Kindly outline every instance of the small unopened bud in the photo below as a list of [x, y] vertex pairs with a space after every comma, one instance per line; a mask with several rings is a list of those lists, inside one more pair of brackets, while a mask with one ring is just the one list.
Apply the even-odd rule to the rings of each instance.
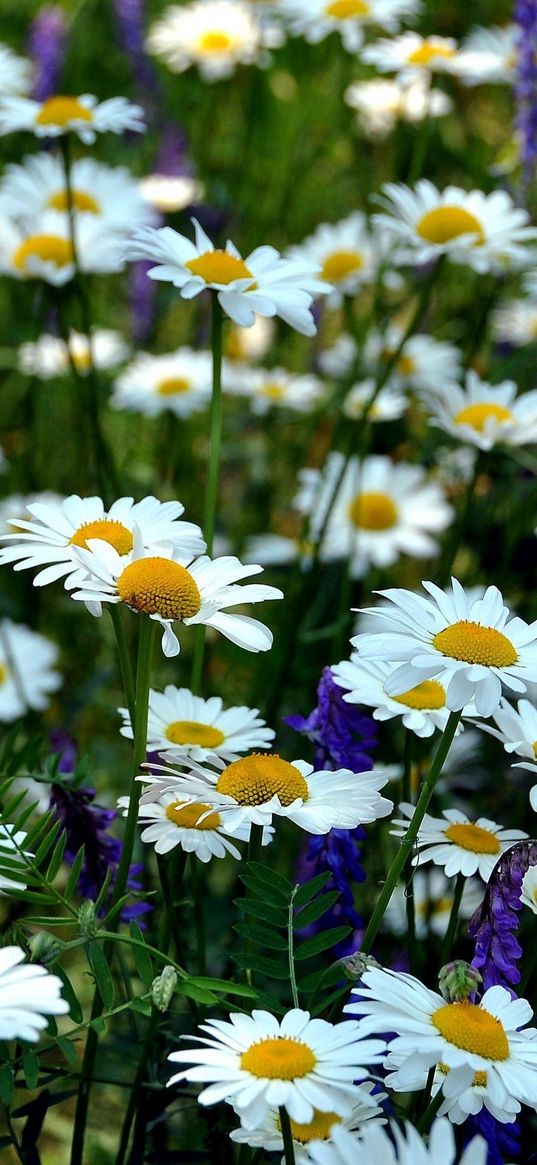
[[61, 950], [61, 946], [53, 936], [45, 932], [41, 932], [31, 936], [28, 942], [30, 953], [30, 962], [35, 963], [39, 963], [47, 967], [52, 966], [58, 959]]
[[469, 996], [477, 991], [483, 980], [479, 971], [464, 960], [455, 960], [442, 967], [439, 973], [439, 988], [443, 998], [449, 1002], [458, 1002], [467, 1000]]
[[152, 999], [155, 1006], [162, 1012], [166, 1011], [173, 996], [178, 977], [174, 968], [170, 965], [166, 965], [159, 976], [154, 979], [152, 985]]
[[81, 935], [85, 938], [89, 938], [95, 935], [97, 928], [97, 924], [95, 908], [94, 902], [87, 898], [82, 904], [79, 910], [78, 917]]
[[353, 982], [357, 982], [362, 976], [366, 970], [373, 968], [380, 968], [380, 965], [374, 957], [358, 951], [339, 960], [338, 964], [342, 969], [345, 977]]

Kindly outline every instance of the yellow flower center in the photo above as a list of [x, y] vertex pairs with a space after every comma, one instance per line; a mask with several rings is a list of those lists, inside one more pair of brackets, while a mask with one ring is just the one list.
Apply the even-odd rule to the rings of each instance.
[[276, 795], [284, 806], [289, 805], [298, 798], [308, 800], [309, 792], [307, 782], [298, 769], [277, 755], [265, 756], [255, 754], [230, 763], [219, 777], [216, 786], [218, 792], [233, 797], [239, 804], [253, 806], [263, 804]]
[[[474, 1075], [472, 1082], [472, 1087], [482, 1087], [486, 1088], [488, 1083], [488, 1075], [486, 1071], [477, 1071]], [[448, 1075], [450, 1070], [448, 1066], [442, 1062], [439, 1062], [438, 1069], [443, 1075]]]
[[240, 1062], [241, 1068], [259, 1078], [290, 1080], [304, 1077], [312, 1072], [317, 1061], [313, 1052], [307, 1045], [297, 1040], [285, 1037], [266, 1038], [251, 1046], [241, 1055]]
[[201, 608], [201, 597], [197, 584], [188, 570], [172, 560], [159, 557], [149, 557], [134, 561], [125, 568], [117, 581], [118, 593], [122, 601], [136, 610], [150, 614], [157, 614], [166, 619], [179, 621], [194, 616]]
[[273, 381], [266, 381], [261, 388], [261, 393], [268, 398], [275, 400], [281, 400], [285, 395], [285, 387], [280, 383]]
[[0, 685], [5, 683], [8, 676], [8, 672], [6, 666], [0, 663]]
[[77, 98], [57, 95], [51, 97], [44, 101], [39, 112], [36, 117], [36, 125], [48, 125], [65, 126], [73, 120], [92, 122], [93, 116], [91, 110], [85, 107]]
[[333, 1112], [324, 1112], [314, 1109], [314, 1116], [312, 1121], [307, 1124], [298, 1123], [291, 1119], [290, 1124], [293, 1139], [301, 1143], [307, 1143], [314, 1140], [326, 1140], [330, 1135], [332, 1129], [335, 1124], [341, 1123], [341, 1116]]
[[89, 346], [82, 350], [75, 351], [71, 345], [71, 358], [76, 368], [85, 373], [91, 367], [91, 359]]
[[500, 844], [497, 837], [488, 830], [474, 823], [452, 823], [445, 831], [445, 835], [457, 846], [473, 853], [488, 854], [494, 855], [500, 852]]
[[[99, 204], [93, 196], [81, 190], [72, 190], [72, 203], [74, 208], [82, 212], [98, 214], [101, 209]], [[51, 208], [64, 212], [68, 210], [68, 204], [67, 191], [64, 189], [58, 191], [50, 197], [46, 205]]]
[[485, 627], [472, 621], [462, 620], [446, 628], [435, 635], [432, 641], [434, 647], [442, 654], [467, 663], [499, 668], [512, 666], [518, 660], [518, 655], [511, 641], [501, 632], [494, 628]]
[[470, 426], [479, 432], [483, 432], [487, 420], [492, 417], [499, 422], [506, 422], [512, 419], [512, 413], [502, 405], [488, 402], [469, 405], [457, 413], [454, 417], [455, 423], [461, 425], [465, 424]]
[[417, 234], [428, 242], [441, 245], [451, 241], [463, 235], [473, 234], [477, 236], [474, 245], [482, 244], [486, 238], [479, 220], [472, 214], [462, 207], [445, 205], [437, 207], [427, 212], [419, 221], [416, 226]]
[[184, 720], [172, 722], [166, 729], [166, 738], [175, 744], [185, 745], [197, 745], [210, 748], [217, 747], [225, 741], [225, 735], [219, 730], [210, 725], [206, 725], [198, 722]]
[[232, 45], [232, 39], [224, 32], [217, 30], [204, 33], [199, 39], [198, 44], [198, 48], [201, 52], [214, 53], [222, 53], [227, 51]]
[[416, 369], [416, 363], [409, 355], [403, 354], [398, 359], [396, 365], [396, 370], [400, 375], [408, 377], [414, 373]]
[[368, 15], [370, 10], [370, 5], [363, 0], [333, 0], [325, 6], [325, 14], [339, 20], [345, 20]]
[[190, 391], [191, 387], [191, 381], [183, 377], [169, 377], [159, 382], [156, 387], [157, 394], [164, 396], [180, 394]]
[[533, 742], [532, 746], [534, 754], [537, 760], [537, 740]]
[[439, 709], [445, 706], [445, 691], [442, 685], [436, 680], [426, 680], [398, 696], [391, 697], [397, 702], [413, 709], [420, 710], [432, 710]]
[[436, 45], [425, 39], [420, 46], [409, 55], [408, 60], [409, 64], [423, 65], [428, 66], [432, 60], [439, 58], [449, 59], [455, 56], [455, 49], [447, 45]]
[[494, 1061], [505, 1060], [509, 1055], [509, 1043], [501, 1022], [484, 1009], [475, 1004], [465, 1001], [452, 1003], [437, 1009], [431, 1016], [432, 1023], [448, 1042], [461, 1049]]
[[372, 491], [358, 494], [352, 502], [349, 508], [349, 515], [352, 522], [357, 528], [373, 531], [378, 531], [390, 529], [396, 524], [398, 517], [398, 510], [391, 497], [381, 492]]
[[176, 801], [166, 806], [166, 817], [179, 827], [190, 829], [211, 830], [218, 828], [221, 824], [221, 815], [217, 812], [207, 812], [212, 808], [207, 804], [202, 803], [192, 804]]
[[321, 274], [321, 278], [329, 282], [334, 283], [340, 282], [350, 274], [358, 271], [362, 269], [364, 265], [364, 258], [359, 252], [352, 250], [340, 250], [333, 252], [326, 257], [322, 266]]
[[416, 903], [416, 913], [421, 917], [427, 919], [431, 919], [440, 914], [449, 912], [453, 905], [453, 898], [443, 897], [434, 901], [427, 899], [420, 903]]
[[193, 274], [199, 276], [208, 284], [217, 284], [226, 285], [235, 280], [248, 278], [253, 280], [253, 275], [243, 260], [223, 250], [215, 250], [206, 253], [192, 260], [188, 261], [185, 265]]
[[99, 539], [108, 543], [121, 555], [129, 554], [133, 547], [133, 534], [119, 521], [107, 519], [102, 519], [86, 523], [77, 529], [70, 539], [69, 544], [85, 548], [88, 546], [88, 539]]
[[28, 261], [36, 258], [46, 262], [52, 262], [58, 267], [64, 267], [73, 262], [73, 255], [72, 244], [68, 239], [53, 235], [45, 234], [38, 234], [29, 237], [18, 246], [12, 257], [13, 266], [24, 273], [28, 268]]

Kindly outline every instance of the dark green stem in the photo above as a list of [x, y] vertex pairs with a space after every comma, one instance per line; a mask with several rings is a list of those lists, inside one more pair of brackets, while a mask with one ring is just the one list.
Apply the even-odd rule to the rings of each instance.
[[280, 1123], [283, 1141], [284, 1155], [286, 1165], [295, 1165], [295, 1155], [289, 1115], [284, 1107], [280, 1107], [279, 1110]]
[[464, 890], [465, 880], [465, 875], [459, 872], [457, 876], [453, 901], [448, 926], [442, 944], [440, 959], [440, 966], [443, 966], [450, 959], [452, 948], [456, 933], [459, 917], [460, 907]]
[[202, 976], [206, 975], [206, 951], [204, 917], [203, 898], [204, 898], [200, 877], [200, 872], [198, 864], [199, 860], [194, 852], [190, 854], [190, 868], [196, 937], [197, 953], [197, 966], [198, 974]]
[[109, 609], [114, 629], [119, 662], [124, 691], [132, 728], [135, 720], [135, 688], [133, 674], [123, 619], [123, 613], [120, 604], [109, 604]]
[[[405, 903], [407, 926], [407, 948], [411, 973], [415, 973], [417, 960], [416, 929], [415, 904], [412, 873], [405, 886]], [[413, 734], [410, 729], [405, 729], [404, 764], [402, 783], [402, 801], [413, 804], [412, 785], [412, 756]]]

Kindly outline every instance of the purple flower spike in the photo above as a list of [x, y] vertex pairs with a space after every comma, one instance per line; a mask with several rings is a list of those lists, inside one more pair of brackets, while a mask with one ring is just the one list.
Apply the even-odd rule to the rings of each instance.
[[344, 701], [342, 688], [335, 683], [330, 667], [323, 670], [317, 691], [318, 701], [317, 707], [305, 718], [299, 715], [284, 717], [285, 722], [297, 731], [308, 737], [316, 746], [314, 761], [315, 769], [331, 770], [347, 768], [355, 772], [370, 771], [374, 766], [368, 752], [377, 745], [376, 726], [372, 718], [362, 713], [354, 706]]
[[526, 182], [532, 178], [537, 158], [537, 0], [516, 0], [514, 8], [514, 19], [519, 29], [517, 40], [517, 68], [515, 89], [516, 105], [516, 127], [521, 137], [521, 160], [525, 174]]
[[483, 901], [470, 920], [469, 933], [475, 940], [475, 953], [472, 965], [482, 973], [484, 990], [493, 985], [500, 984], [516, 995], [511, 986], [520, 982], [521, 975], [516, 963], [523, 953], [516, 936], [519, 927], [520, 897], [523, 878], [529, 868], [537, 864], [537, 840], [531, 839], [519, 843], [505, 852], [495, 867], [485, 893]]
[[65, 12], [57, 5], [51, 4], [44, 6], [39, 10], [30, 27], [28, 43], [28, 53], [37, 66], [37, 75], [32, 94], [35, 100], [42, 101], [58, 91], [66, 44], [66, 31]]
[[114, 0], [114, 6], [118, 39], [121, 47], [130, 60], [135, 81], [140, 92], [146, 104], [153, 105], [154, 100], [158, 93], [158, 82], [156, 72], [146, 54], [144, 46], [145, 37], [146, 11], [145, 0]]

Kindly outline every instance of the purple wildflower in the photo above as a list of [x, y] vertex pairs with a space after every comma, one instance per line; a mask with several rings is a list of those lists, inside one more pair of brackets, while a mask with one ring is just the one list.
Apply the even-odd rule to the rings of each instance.
[[335, 683], [330, 667], [323, 670], [317, 691], [318, 705], [306, 718], [299, 715], [285, 717], [285, 722], [312, 741], [316, 747], [314, 762], [315, 769], [332, 770], [344, 767], [356, 772], [370, 771], [374, 765], [368, 752], [377, 745], [376, 727], [372, 718], [360, 712], [355, 706], [345, 702], [343, 689]]
[[189, 154], [187, 135], [183, 128], [168, 121], [164, 126], [162, 131], [159, 149], [155, 163], [154, 169], [156, 173], [171, 176], [192, 176], [194, 172], [194, 167]]
[[516, 0], [513, 13], [515, 22], [518, 26], [517, 47], [517, 68], [515, 89], [516, 105], [516, 127], [521, 137], [521, 159], [526, 178], [530, 178], [537, 160], [537, 0]]
[[30, 27], [28, 46], [28, 53], [37, 66], [37, 74], [32, 93], [33, 98], [38, 101], [42, 101], [58, 91], [61, 72], [65, 55], [66, 31], [65, 12], [58, 5], [50, 4], [39, 9]]
[[151, 113], [158, 93], [158, 82], [156, 73], [144, 49], [146, 16], [145, 7], [145, 0], [114, 0], [114, 7], [119, 44], [130, 61], [135, 81], [144, 101], [150, 108], [148, 112]]
[[516, 1122], [505, 1124], [497, 1121], [484, 1106], [479, 1113], [469, 1117], [465, 1129], [465, 1145], [477, 1134], [481, 1134], [488, 1146], [487, 1165], [503, 1165], [506, 1160], [511, 1161], [518, 1157], [520, 1150], [520, 1125]]
[[486, 889], [483, 901], [470, 920], [469, 933], [475, 940], [475, 953], [472, 965], [481, 971], [484, 989], [496, 984], [504, 986], [515, 996], [512, 985], [520, 982], [521, 974], [516, 964], [522, 953], [516, 935], [519, 925], [518, 914], [521, 908], [520, 896], [523, 878], [528, 869], [537, 863], [537, 840], [530, 839], [512, 847], [504, 853], [495, 867]]
[[155, 298], [157, 290], [157, 283], [147, 277], [147, 272], [153, 265], [151, 261], [140, 260], [130, 264], [128, 274], [128, 291], [130, 311], [132, 326], [132, 335], [135, 342], [144, 344], [152, 334], [155, 317]]
[[49, 738], [53, 751], [60, 755], [58, 770], [61, 773], [73, 773], [76, 766], [77, 756], [78, 751], [76, 742], [72, 736], [63, 728], [58, 728], [52, 730], [49, 734]]

